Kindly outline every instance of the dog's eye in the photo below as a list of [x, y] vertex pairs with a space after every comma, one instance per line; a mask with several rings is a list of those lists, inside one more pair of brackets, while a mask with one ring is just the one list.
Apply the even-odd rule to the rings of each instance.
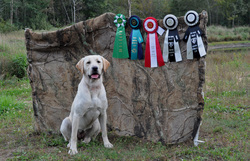
[[97, 63], [101, 63], [101, 61], [97, 60]]
[[85, 64], [90, 64], [92, 62], [89, 61]]

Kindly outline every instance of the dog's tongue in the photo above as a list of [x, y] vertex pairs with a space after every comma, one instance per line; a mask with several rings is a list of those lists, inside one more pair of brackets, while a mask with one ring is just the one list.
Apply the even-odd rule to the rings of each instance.
[[98, 74], [94, 74], [90, 76], [92, 77], [91, 78], [95, 79], [99, 78], [99, 75]]

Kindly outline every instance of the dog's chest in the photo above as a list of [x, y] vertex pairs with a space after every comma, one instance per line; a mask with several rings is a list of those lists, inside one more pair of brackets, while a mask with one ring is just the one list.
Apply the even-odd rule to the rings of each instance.
[[94, 102], [92, 99], [92, 103], [91, 106], [89, 106], [81, 119], [80, 123], [80, 127], [83, 129], [88, 129], [93, 123], [97, 118], [98, 120], [98, 118], [102, 112], [102, 109], [99, 104], [100, 100], [99, 99], [95, 99]]
[[99, 115], [100, 117], [101, 112], [98, 110], [94, 108], [89, 108], [87, 112], [83, 115], [84, 116], [80, 118], [79, 125], [79, 129], [85, 130], [91, 128], [92, 125], [97, 118], [98, 120]]
[[96, 108], [90, 107], [87, 112], [86, 112], [84, 116], [87, 120], [92, 121], [96, 120], [99, 116], [101, 113], [101, 111], [100, 110]]
[[95, 96], [93, 97], [92, 97], [90, 105], [87, 109], [86, 112], [85, 116], [91, 116], [95, 118], [97, 118], [100, 114], [101, 112], [102, 114], [103, 108], [102, 104], [103, 104], [101, 100], [96, 96]]

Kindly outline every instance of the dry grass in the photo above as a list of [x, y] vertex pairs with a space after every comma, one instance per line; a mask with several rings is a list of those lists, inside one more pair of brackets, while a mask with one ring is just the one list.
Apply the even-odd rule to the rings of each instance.
[[[244, 95], [249, 96], [250, 84], [250, 57], [249, 52], [247, 49], [246, 51], [236, 52], [213, 52], [208, 55], [207, 63], [206, 76], [206, 80], [205, 89], [207, 97], [211, 95], [217, 96], [239, 96]], [[243, 97], [245, 98], [234, 100], [238, 103], [246, 104], [250, 105], [250, 101], [247, 97]], [[231, 105], [233, 99], [229, 99], [225, 97], [226, 98], [224, 101]]]
[[24, 35], [24, 31], [16, 31], [6, 34], [0, 34], [0, 52], [4, 52], [8, 51], [8, 54], [24, 54], [26, 53], [25, 42]]
[[208, 42], [231, 41], [241, 41], [250, 40], [250, 27], [246, 26], [231, 28], [229, 28], [221, 26], [210, 26], [207, 28]]

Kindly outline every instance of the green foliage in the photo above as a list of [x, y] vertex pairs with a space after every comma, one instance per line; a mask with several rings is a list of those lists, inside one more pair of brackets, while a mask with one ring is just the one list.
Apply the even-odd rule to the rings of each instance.
[[[112, 12], [116, 14], [121, 13], [128, 17], [128, 0], [72, 0], [68, 1], [64, 0], [42, 0], [38, 1], [34, 0], [16, 0], [11, 3], [11, 0], [0, 0], [0, 17], [5, 21], [9, 22], [12, 13], [14, 26], [7, 23], [0, 23], [0, 32], [8, 32], [12, 30], [28, 28], [37, 29], [49, 29], [52, 27], [60, 27], [98, 16], [106, 12]], [[132, 15], [137, 15], [144, 18], [151, 16], [161, 20], [167, 14], [173, 14], [177, 16], [183, 16], [189, 10], [194, 10], [198, 12], [204, 10], [208, 11], [208, 25], [221, 25], [230, 27], [246, 25], [249, 25], [249, 8], [250, 2], [247, 0], [205, 0], [131, 0], [131, 7]]]
[[1, 93], [0, 98], [0, 115], [7, 114], [12, 113], [10, 112], [15, 112], [19, 110], [24, 108], [25, 106], [25, 104], [21, 102], [17, 102], [15, 99], [15, 97], [3, 95]]
[[35, 30], [48, 30], [52, 28], [53, 26], [49, 23], [47, 19], [48, 19], [46, 15], [41, 14], [37, 14], [39, 15], [35, 15], [37, 16], [31, 20], [31, 28]]
[[0, 20], [0, 33], [6, 33], [17, 30], [17, 26], [16, 28], [15, 26], [10, 24], [11, 23], [4, 21], [1, 17]]
[[30, 97], [31, 88], [30, 87], [29, 82], [27, 79], [21, 80], [15, 77], [12, 78], [5, 81], [0, 81], [0, 116], [3, 115], [15, 115], [17, 114], [27, 106], [27, 104], [22, 101], [21, 101], [16, 98], [20, 97], [20, 96], [25, 98]]
[[100, 15], [100, 14], [104, 13], [106, 9], [106, 5], [107, 5], [104, 0], [85, 0], [83, 1], [82, 2], [82, 6], [84, 6], [79, 12], [79, 18], [77, 19], [81, 18], [81, 15], [83, 16], [82, 18], [84, 19], [88, 19], [93, 18]]
[[19, 78], [22, 78], [26, 76], [27, 60], [26, 56], [21, 54], [16, 54], [18, 55], [12, 55], [7, 59], [6, 60], [2, 66], [1, 68], [2, 68], [7, 77], [10, 77], [15, 76]]

